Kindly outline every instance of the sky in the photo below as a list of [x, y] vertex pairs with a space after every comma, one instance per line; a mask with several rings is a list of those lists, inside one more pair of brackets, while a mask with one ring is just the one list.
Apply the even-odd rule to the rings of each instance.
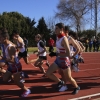
[[[14, 11], [12, 12], [16, 11], [22, 14], [23, 16], [28, 17], [32, 19], [35, 19], [36, 22], [38, 22], [38, 20], [42, 17], [46, 18], [45, 19], [45, 20], [49, 20], [48, 19], [53, 17], [54, 16], [56, 11], [57, 11], [57, 6], [59, 2], [59, 0], [0, 0], [0, 13], [2, 14], [4, 12], [10, 12]], [[91, 26], [89, 25], [85, 27], [89, 28]], [[64, 23], [66, 22], [65, 20]]]
[[56, 7], [59, 2], [59, 0], [0, 0], [0, 13], [2, 14], [4, 12], [9, 12], [16, 11], [20, 13], [26, 17], [28, 17], [32, 19], [34, 18], [36, 22], [42, 17], [44, 17], [46, 19], [50, 17], [54, 16], [56, 9]]

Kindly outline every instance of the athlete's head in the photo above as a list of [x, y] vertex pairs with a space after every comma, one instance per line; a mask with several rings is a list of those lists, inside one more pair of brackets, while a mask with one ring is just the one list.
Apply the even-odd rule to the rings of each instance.
[[65, 26], [65, 30], [64, 31], [66, 36], [68, 36], [69, 31], [69, 27], [67, 26]]
[[15, 30], [14, 29], [12, 36], [14, 40], [17, 40], [19, 36], [19, 32]]
[[62, 33], [64, 33], [64, 24], [62, 23], [57, 23], [55, 26], [55, 34], [58, 35]]
[[8, 32], [2, 32], [0, 36], [1, 43], [5, 43], [6, 42], [9, 40], [9, 36]]
[[[9, 36], [8, 31], [6, 28], [0, 28], [0, 44], [2, 41], [2, 35], [4, 38], [4, 36], [8, 37], [9, 40]], [[8, 36], [6, 35], [4, 34], [8, 34]]]
[[78, 39], [77, 33], [73, 31], [71, 31], [70, 30], [69, 35], [75, 39]]
[[40, 34], [37, 34], [35, 37], [35, 41], [37, 42], [42, 38]]

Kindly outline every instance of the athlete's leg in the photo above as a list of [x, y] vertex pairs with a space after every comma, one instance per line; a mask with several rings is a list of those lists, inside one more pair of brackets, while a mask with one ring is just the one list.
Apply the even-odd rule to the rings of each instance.
[[12, 73], [8, 71], [7, 70], [3, 76], [3, 81], [8, 82], [9, 78], [10, 80], [12, 76]]
[[34, 66], [39, 67], [41, 71], [45, 74], [46, 73], [44, 68], [42, 67], [43, 61], [42, 59], [38, 58], [36, 62], [35, 61]]
[[28, 96], [29, 93], [30, 95], [31, 91], [23, 84], [24, 83], [19, 80], [21, 80], [20, 75], [21, 77], [21, 72], [18, 72], [13, 74], [14, 78], [14, 81], [17, 86], [24, 90], [24, 93], [20, 96], [24, 97]]

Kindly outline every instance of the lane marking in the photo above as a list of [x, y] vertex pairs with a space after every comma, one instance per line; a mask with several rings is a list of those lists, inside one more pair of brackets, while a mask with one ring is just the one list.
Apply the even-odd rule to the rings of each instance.
[[80, 100], [89, 99], [96, 96], [100, 96], [100, 93], [96, 93], [96, 94], [89, 95], [76, 98], [68, 99], [69, 100]]
[[78, 71], [85, 71], [96, 70], [100, 69], [100, 68], [96, 68], [92, 69], [80, 70]]

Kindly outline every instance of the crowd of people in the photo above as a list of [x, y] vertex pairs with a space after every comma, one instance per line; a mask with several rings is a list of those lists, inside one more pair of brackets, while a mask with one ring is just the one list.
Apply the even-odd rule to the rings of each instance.
[[92, 39], [86, 39], [85, 44], [85, 52], [98, 52], [99, 51], [100, 41], [99, 37]]
[[[38, 58], [30, 60], [29, 61], [27, 52], [28, 54], [27, 44], [28, 42], [25, 37], [24, 40], [20, 37], [20, 35], [17, 31], [13, 31], [12, 35], [13, 39], [13, 43], [9, 38], [9, 32], [5, 29], [0, 29], [0, 43], [2, 54], [0, 57], [0, 72], [2, 73], [2, 77], [3, 81], [9, 82], [9, 80], [14, 80], [15, 84], [19, 87], [24, 91], [21, 95], [21, 97], [25, 97], [29, 95], [31, 92], [31, 90], [27, 88], [24, 84], [25, 80], [24, 81], [23, 72], [27, 77], [27, 72], [26, 74], [23, 70], [23, 67], [20, 61], [20, 60], [22, 57], [26, 64], [33, 64], [34, 62], [34, 66], [38, 67], [43, 73], [43, 76], [41, 77], [47, 77], [57, 83], [57, 87], [56, 89], [61, 92], [62, 91], [66, 91], [68, 87], [66, 86], [68, 80], [72, 85], [74, 87], [74, 91], [73, 89], [72, 94], [77, 94], [80, 89], [80, 88], [74, 78], [73, 78], [71, 73], [74, 71], [74, 72], [78, 72], [79, 70], [79, 63], [84, 62], [84, 60], [82, 57], [82, 52], [84, 52], [85, 48], [81, 42], [77, 40], [77, 35], [74, 31], [70, 31], [70, 33], [67, 26], [66, 26], [62, 23], [58, 23], [55, 25], [56, 43], [50, 36], [49, 45], [49, 56], [51, 57], [55, 57], [55, 61], [51, 64], [49, 62], [47, 58], [47, 49], [45, 44], [42, 39], [42, 37], [39, 33], [35, 36], [35, 40], [37, 43], [38, 50], [33, 53], [36, 53], [37, 57]], [[48, 69], [46, 71], [43, 66], [44, 61], [47, 63], [45, 63], [48, 67]], [[57, 77], [55, 73], [54, 74], [55, 70], [61, 77], [62, 78]], [[54, 51], [54, 44], [56, 47], [56, 51]], [[5, 70], [4, 66], [8, 66], [7, 67]], [[57, 70], [59, 71], [56, 71]]]

